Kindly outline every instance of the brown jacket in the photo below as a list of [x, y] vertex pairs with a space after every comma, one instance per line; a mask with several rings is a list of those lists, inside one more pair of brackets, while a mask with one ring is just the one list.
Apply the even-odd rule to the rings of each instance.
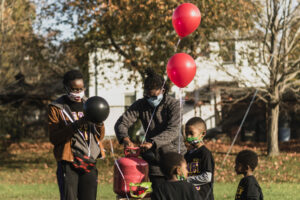
[[[75, 139], [76, 130], [74, 130], [70, 119], [64, 114], [63, 109], [68, 111], [69, 107], [65, 104], [63, 96], [50, 104], [48, 110], [48, 126], [50, 141], [54, 146], [54, 154], [57, 161], [65, 160], [66, 161], [73, 162], [72, 144], [75, 143]], [[100, 148], [100, 154], [101, 158], [105, 157], [104, 149], [101, 141], [103, 140], [105, 134], [105, 130], [104, 125], [100, 126], [95, 125], [95, 130], [91, 132], [94, 140], [96, 141], [93, 143], [98, 144], [99, 147], [91, 147], [94, 148]], [[73, 115], [68, 115], [71, 116]], [[99, 156], [94, 156], [97, 157]]]

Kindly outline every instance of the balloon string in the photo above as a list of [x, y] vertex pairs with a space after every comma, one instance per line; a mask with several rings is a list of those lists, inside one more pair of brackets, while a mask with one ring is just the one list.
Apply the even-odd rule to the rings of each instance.
[[145, 133], [144, 137], [142, 141], [142, 144], [145, 142], [146, 136], [148, 132], [150, 125], [152, 121], [157, 107], [155, 107], [153, 113], [152, 114], [149, 122], [146, 130]]
[[[222, 162], [221, 167], [222, 168], [224, 163], [228, 156], [231, 151], [234, 144], [240, 131], [247, 116], [252, 105], [257, 94], [258, 90], [256, 88], [256, 90], [249, 105], [247, 110], [240, 125], [238, 130], [230, 147], [230, 148], [227, 153], [225, 157]], [[212, 187], [211, 187], [206, 196], [205, 200], [207, 200], [212, 190]]]
[[[182, 131], [182, 89], [181, 87], [179, 91], [180, 105], [180, 126], [178, 136], [178, 151], [179, 155], [181, 151], [180, 146], [181, 148], [181, 139], [180, 135]], [[179, 45], [181, 41], [181, 38], [179, 38], [177, 43], [175, 47], [175, 52], [176, 54]]]
[[179, 39], [176, 46], [175, 47], [175, 54], [177, 51], [177, 49], [181, 41], [181, 38], [179, 38]]
[[182, 124], [182, 114], [183, 110], [182, 107], [183, 103], [182, 96], [182, 89], [181, 87], [179, 91], [179, 95], [180, 101], [179, 99], [180, 105], [180, 128], [178, 134], [178, 151], [179, 155], [181, 152], [181, 148], [180, 150], [181, 144], [181, 140]]
[[124, 186], [126, 187], [124, 187], [125, 191], [126, 199], [129, 200], [129, 198], [127, 194], [127, 184], [123, 173], [122, 172], [120, 167], [114, 155], [114, 150], [111, 138], [111, 136], [109, 136], [110, 143], [112, 155], [112, 156], [114, 160], [115, 165], [116, 163], [117, 168], [119, 171], [122, 178], [124, 182]]
[[233, 146], [240, 132], [246, 118], [253, 103], [257, 94], [258, 90], [256, 88], [256, 90], [249, 105], [245, 114], [242, 121], [236, 134], [231, 145], [222, 162], [221, 167], [222, 168], [224, 163], [232, 149]]
[[[143, 137], [141, 145], [142, 144], [145, 142], [148, 131], [149, 131], [150, 125], [153, 119], [157, 106], [154, 109], [153, 113], [152, 114], [146, 130], [145, 133], [144, 137]], [[176, 52], [179, 45], [181, 41], [181, 39], [180, 37], [175, 47], [175, 52]], [[164, 80], [164, 82], [161, 88], [162, 89], [164, 89], [165, 83], [166, 85], [166, 80]], [[180, 154], [180, 137], [179, 138], [179, 145], [178, 149], [179, 148], [178, 150]], [[182, 124], [181, 118], [181, 114], [182, 114], [180, 110], [180, 124], [181, 122]], [[181, 95], [181, 87], [180, 89], [180, 97]], [[182, 101], [181, 99], [180, 99], [180, 104], [182, 104], [181, 100]], [[180, 105], [180, 109], [181, 109], [182, 105]], [[180, 130], [181, 132], [181, 127]], [[180, 132], [179, 135], [180, 136]]]

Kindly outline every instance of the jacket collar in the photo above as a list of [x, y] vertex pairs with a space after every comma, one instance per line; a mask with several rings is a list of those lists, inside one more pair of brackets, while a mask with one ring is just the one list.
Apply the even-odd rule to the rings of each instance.
[[[67, 96], [68, 95], [64, 95], [62, 96], [49, 104], [50, 105], [58, 107], [60, 109], [64, 109], [64, 107], [66, 104], [65, 99]], [[85, 96], [82, 98], [83, 102], [84, 104], [88, 98]]]

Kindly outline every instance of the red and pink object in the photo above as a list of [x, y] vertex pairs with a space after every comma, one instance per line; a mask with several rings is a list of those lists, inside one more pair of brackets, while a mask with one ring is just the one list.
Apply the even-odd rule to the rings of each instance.
[[196, 30], [200, 24], [201, 20], [201, 14], [198, 8], [198, 7], [191, 3], [184, 3], [177, 7], [174, 12], [172, 18], [172, 23], [174, 28], [178, 35], [182, 38], [190, 34]]
[[190, 55], [183, 53], [177, 53], [169, 59], [167, 66], [167, 72], [168, 76], [173, 83], [177, 86], [181, 88], [186, 87], [193, 79], [196, 73], [196, 65], [194, 60]]
[[[138, 158], [140, 152], [139, 147], [133, 147], [131, 148], [127, 147], [124, 151], [125, 157], [123, 157], [117, 160], [114, 166], [114, 177], [113, 188], [115, 193], [122, 197], [125, 197], [126, 195], [130, 196], [130, 191], [135, 194], [139, 194], [143, 192], [144, 191], [138, 191], [141, 189], [138, 187], [130, 187], [129, 183], [138, 183], [147, 182], [148, 180], [148, 176], [149, 170], [148, 163], [144, 160], [140, 158]], [[120, 172], [120, 171], [120, 169], [123, 175], [123, 177]], [[136, 151], [133, 154], [132, 151]], [[118, 168], [119, 165], [119, 170]]]

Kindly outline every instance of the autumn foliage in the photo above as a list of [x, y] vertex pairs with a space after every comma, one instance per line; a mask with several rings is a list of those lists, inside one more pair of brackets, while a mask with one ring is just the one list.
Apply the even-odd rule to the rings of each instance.
[[[298, 165], [300, 161], [300, 143], [296, 141], [292, 141], [280, 144], [281, 155], [275, 158], [266, 157], [267, 153], [266, 147], [264, 144], [242, 143], [234, 146], [231, 153], [222, 166], [223, 159], [230, 146], [230, 144], [220, 140], [206, 142], [207, 147], [212, 151], [215, 161], [215, 181], [218, 182], [230, 183], [238, 181], [241, 177], [237, 176], [234, 171], [235, 157], [239, 151], [246, 149], [250, 149], [258, 153], [259, 157], [259, 163], [254, 173], [259, 182], [267, 183], [274, 182], [287, 182], [298, 183], [300, 179], [298, 171]], [[21, 143], [14, 143], [9, 147], [7, 152], [0, 154], [1, 159], [3, 164], [0, 167], [0, 174], [4, 182], [13, 184], [18, 183], [30, 184], [33, 183], [49, 183], [57, 181], [55, 173], [56, 167], [56, 163], [53, 154], [53, 146], [48, 142], [43, 142], [33, 143], [23, 142]], [[100, 183], [112, 183], [113, 179], [113, 168], [114, 159], [117, 159], [124, 155], [122, 145], [119, 145], [117, 141], [113, 139], [112, 142], [115, 154], [112, 154], [111, 148], [109, 140], [104, 140], [104, 145], [107, 152], [107, 158], [103, 160], [98, 160], [97, 165], [99, 173], [99, 179]], [[6, 173], [9, 170], [15, 173]], [[16, 176], [16, 174], [20, 174], [20, 176]]]
[[[172, 26], [172, 16], [174, 9], [184, 1], [143, 0], [139, 1], [113, 0], [105, 1], [84, 1], [75, 0], [71, 1], [63, 1], [59, 3], [53, 3], [44, 9], [44, 13], [60, 16], [61, 19], [68, 19], [59, 21], [60, 24], [71, 24], [76, 31], [76, 37], [84, 37], [89, 46], [91, 51], [97, 51], [103, 49], [117, 53], [123, 61], [124, 67], [130, 70], [139, 72], [143, 76], [144, 69], [147, 67], [152, 67], [158, 72], [165, 73], [165, 68], [168, 58], [174, 54], [176, 44], [179, 39]], [[222, 34], [223, 32], [232, 33], [236, 30], [243, 32], [249, 31], [253, 25], [252, 14], [254, 8], [252, 4], [245, 0], [232, 1], [222, 0], [209, 0], [205, 1], [189, 1], [200, 9], [202, 18], [200, 27], [192, 34], [183, 40], [177, 51], [183, 51], [195, 58], [203, 54], [203, 52], [208, 51], [207, 46], [209, 40], [215, 40], [220, 38], [213, 33], [217, 32]]]

